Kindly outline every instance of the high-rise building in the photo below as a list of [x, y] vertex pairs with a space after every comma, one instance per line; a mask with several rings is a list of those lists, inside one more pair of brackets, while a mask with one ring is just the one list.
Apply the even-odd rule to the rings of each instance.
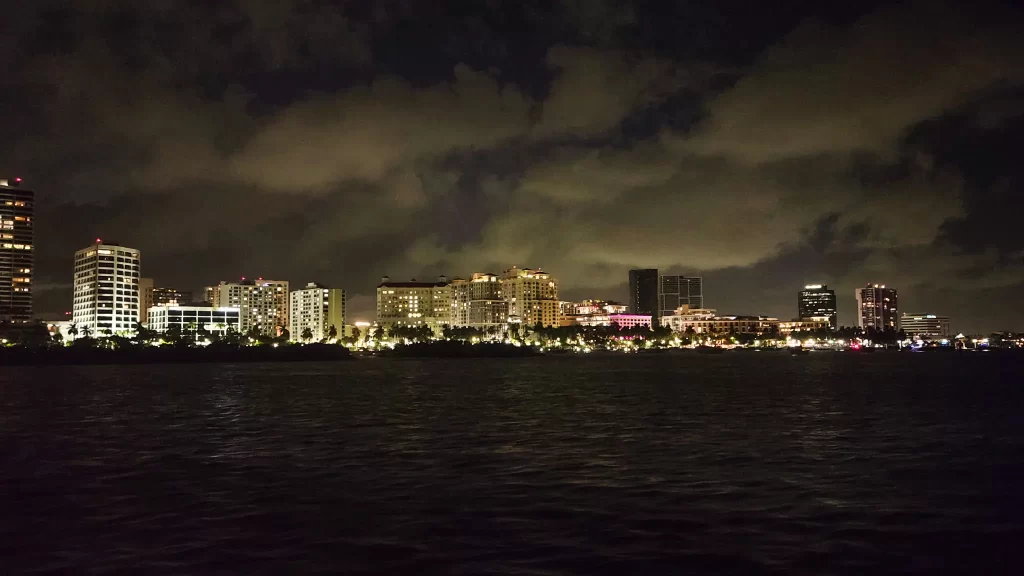
[[395, 326], [414, 326], [427, 325], [437, 334], [443, 327], [450, 324], [452, 311], [451, 288], [446, 278], [442, 276], [437, 282], [419, 282], [414, 279], [408, 282], [396, 282], [384, 277], [377, 288], [377, 324], [388, 329]]
[[690, 277], [678, 275], [660, 275], [659, 280], [659, 300], [660, 316], [669, 316], [674, 314], [675, 310], [683, 306], [687, 306], [691, 309], [702, 309], [704, 305], [702, 283], [702, 277]]
[[343, 289], [337, 288], [327, 288], [311, 281], [305, 288], [290, 292], [289, 325], [290, 338], [295, 341], [303, 340], [302, 335], [307, 328], [312, 335], [311, 340], [320, 341], [328, 338], [330, 334], [330, 327], [334, 327], [338, 337], [342, 336], [345, 319], [345, 293]]
[[140, 322], [148, 327], [148, 310], [154, 305], [153, 298], [154, 279], [144, 277], [139, 279], [139, 293], [141, 305], [140, 310]]
[[34, 251], [33, 215], [34, 211], [34, 192], [20, 188], [21, 178], [13, 179], [0, 179], [0, 322], [29, 322], [32, 316], [32, 287]]
[[936, 338], [947, 337], [951, 335], [950, 321], [949, 317], [932, 314], [913, 314], [903, 313], [900, 320], [901, 328], [909, 335], [925, 338]]
[[532, 327], [539, 323], [546, 327], [557, 326], [559, 321], [559, 302], [557, 296], [557, 281], [548, 274], [539, 269], [522, 269], [515, 266], [504, 271], [500, 280], [502, 297], [507, 304], [509, 323], [517, 323]]
[[216, 286], [207, 288], [206, 295], [210, 298], [209, 302], [216, 307], [239, 308], [241, 332], [246, 333], [255, 328], [260, 334], [267, 336], [276, 336], [288, 326], [289, 286], [287, 281], [264, 280], [260, 278], [256, 280], [243, 280], [237, 283], [221, 282]]
[[659, 312], [659, 275], [657, 269], [635, 269], [629, 271], [629, 302], [630, 312], [634, 314], [657, 316]]
[[503, 330], [508, 324], [508, 304], [502, 297], [502, 285], [499, 277], [491, 273], [474, 273], [469, 280], [458, 278], [451, 282], [452, 326], [477, 328], [491, 332]]
[[798, 319], [803, 320], [814, 318], [827, 317], [831, 328], [837, 329], [837, 309], [835, 291], [830, 289], [825, 285], [806, 285], [798, 295]]
[[87, 327], [93, 337], [134, 330], [136, 323], [140, 321], [140, 296], [139, 291], [140, 269], [140, 251], [97, 239], [96, 243], [75, 253], [74, 268], [74, 283], [72, 320], [80, 332]]
[[855, 294], [858, 306], [858, 315], [859, 325], [862, 329], [873, 328], [877, 330], [882, 330], [886, 329], [899, 330], [899, 323], [897, 290], [893, 288], [887, 288], [883, 285], [870, 284], [865, 287], [856, 289]]

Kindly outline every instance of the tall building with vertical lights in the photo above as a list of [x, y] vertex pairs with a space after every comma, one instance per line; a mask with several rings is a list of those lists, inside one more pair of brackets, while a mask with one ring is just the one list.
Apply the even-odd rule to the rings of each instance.
[[295, 341], [303, 340], [302, 333], [308, 328], [311, 334], [311, 341], [320, 341], [329, 337], [331, 327], [334, 327], [337, 335], [342, 335], [345, 322], [345, 293], [343, 289], [337, 288], [330, 288], [314, 283], [308, 283], [305, 288], [290, 292], [289, 325], [290, 338]]
[[549, 274], [539, 269], [518, 268], [514, 266], [504, 271], [500, 281], [502, 299], [507, 303], [508, 321], [532, 327], [539, 323], [546, 327], [558, 326], [560, 305], [558, 300], [557, 281]]
[[674, 314], [675, 310], [683, 306], [687, 306], [691, 309], [704, 309], [702, 278], [677, 275], [660, 275], [659, 280], [659, 313], [655, 316], [670, 316]]
[[888, 288], [884, 285], [870, 284], [865, 287], [856, 289], [855, 294], [857, 302], [859, 326], [863, 329], [872, 328], [879, 330], [890, 329], [899, 331], [899, 319], [897, 290], [893, 288]]
[[289, 283], [285, 281], [265, 280], [261, 278], [255, 280], [242, 279], [239, 283], [222, 282], [206, 292], [210, 303], [217, 307], [239, 308], [240, 314], [240, 325], [243, 334], [255, 329], [261, 334], [267, 336], [278, 336], [288, 325], [289, 299]]
[[0, 179], [0, 322], [28, 322], [32, 316], [32, 283], [34, 262], [34, 235], [33, 230], [34, 192], [21, 188], [21, 178]]
[[805, 320], [825, 317], [829, 319], [829, 324], [832, 329], [837, 329], [837, 304], [835, 291], [830, 289], [825, 285], [814, 284], [805, 286], [798, 294], [798, 320]]
[[631, 314], [644, 315], [651, 315], [653, 319], [658, 315], [660, 303], [659, 292], [659, 275], [657, 269], [634, 269], [629, 271], [629, 306]]
[[474, 273], [469, 280], [458, 278], [451, 282], [452, 326], [477, 328], [490, 332], [504, 330], [508, 321], [508, 303], [503, 299], [501, 279], [497, 275], [490, 273]]
[[141, 317], [139, 285], [141, 259], [139, 250], [96, 239], [96, 243], [75, 253], [74, 262], [73, 307], [72, 320], [80, 331], [86, 328], [95, 338], [134, 330]]

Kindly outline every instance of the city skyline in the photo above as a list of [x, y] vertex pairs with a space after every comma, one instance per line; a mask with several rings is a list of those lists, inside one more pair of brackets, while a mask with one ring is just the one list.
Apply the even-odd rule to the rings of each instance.
[[679, 3], [464, 3], [443, 11], [432, 3], [353, 2], [184, 4], [177, 10], [151, 10], [139, 2], [20, 3], [8, 13], [3, 58], [10, 89], [0, 115], [8, 135], [0, 144], [0, 175], [21, 177], [35, 194], [32, 294], [36, 314], [62, 314], [73, 290], [66, 274], [73, 250], [92, 237], [117, 238], [141, 250], [157, 284], [193, 291], [220, 279], [251, 275], [345, 287], [351, 316], [369, 318], [377, 278], [450, 276], [530, 264], [556, 273], [564, 297], [628, 300], [627, 270], [656, 269], [669, 276], [700, 276], [717, 310], [791, 317], [794, 289], [819, 282], [836, 290], [840, 325], [855, 325], [853, 290], [869, 281], [898, 286], [907, 310], [935, 311], [969, 332], [1024, 329], [1024, 243], [1014, 220], [1024, 209], [1024, 169], [1015, 157], [1024, 144], [1020, 8], [1007, 3], [865, 2], [839, 6], [801, 1], [782, 9], [732, 0], [701, 8]]

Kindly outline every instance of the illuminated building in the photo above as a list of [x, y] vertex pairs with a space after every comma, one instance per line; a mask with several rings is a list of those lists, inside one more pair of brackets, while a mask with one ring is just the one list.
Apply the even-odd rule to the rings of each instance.
[[683, 333], [692, 328], [696, 334], [713, 334], [721, 336], [726, 336], [730, 334], [762, 334], [770, 332], [779, 327], [780, 323], [777, 318], [757, 316], [719, 316], [714, 309], [690, 309], [682, 306], [675, 314], [661, 317], [661, 325], [669, 328], [674, 332]]
[[559, 326], [583, 325], [610, 325], [609, 315], [627, 315], [629, 311], [628, 306], [611, 301], [589, 299], [579, 302], [570, 302], [566, 301], [560, 302], [560, 309]]
[[174, 288], [160, 287], [155, 287], [153, 278], [140, 278], [139, 289], [142, 305], [141, 309], [143, 313], [142, 323], [145, 324], [149, 321], [146, 313], [152, 306], [171, 305], [186, 305], [192, 302], [192, 292], [179, 290]]
[[384, 277], [377, 288], [377, 325], [388, 329], [395, 326], [415, 326], [426, 325], [436, 333], [451, 323], [452, 307], [452, 289], [446, 278], [442, 276], [437, 282], [419, 282], [414, 279], [408, 282], [396, 282]]
[[947, 337], [952, 334], [950, 327], [950, 317], [931, 314], [916, 314], [902, 313], [900, 320], [901, 329], [906, 332], [908, 336], [916, 336], [922, 338], [938, 338]]
[[806, 319], [824, 317], [828, 318], [830, 327], [834, 329], [837, 327], [837, 309], [835, 291], [830, 289], [825, 285], [806, 285], [798, 295], [798, 319]]
[[635, 269], [629, 271], [629, 309], [631, 313], [643, 315], [657, 315], [659, 311], [659, 277], [657, 269]]
[[507, 302], [509, 323], [517, 323], [532, 327], [539, 323], [546, 327], [558, 326], [559, 320], [559, 302], [557, 298], [557, 281], [548, 274], [538, 269], [524, 269], [513, 267], [506, 270], [500, 280], [502, 298]]
[[781, 335], [785, 336], [795, 332], [813, 331], [827, 329], [834, 329], [831, 318], [824, 316], [818, 317], [810, 317], [796, 320], [779, 322], [779, 331]]
[[688, 306], [692, 309], [700, 309], [704, 306], [702, 277], [689, 277], [677, 275], [660, 275], [659, 280], [659, 314], [663, 316], [672, 315], [677, 308]]
[[34, 235], [33, 230], [34, 192], [20, 188], [21, 178], [0, 179], [0, 322], [29, 322], [32, 316], [32, 285], [34, 262]]
[[290, 339], [294, 341], [303, 340], [302, 335], [303, 331], [308, 328], [312, 334], [311, 340], [320, 341], [329, 338], [330, 327], [334, 326], [338, 338], [343, 335], [345, 316], [345, 293], [343, 289], [337, 288], [327, 288], [316, 283], [308, 283], [305, 288], [290, 292], [289, 327]]
[[140, 322], [141, 307], [139, 290], [140, 270], [140, 251], [113, 243], [105, 243], [98, 239], [96, 243], [75, 253], [74, 262], [73, 305], [72, 320], [80, 332], [87, 327], [93, 337], [134, 330], [136, 322]]
[[451, 282], [451, 325], [457, 327], [471, 327], [491, 332], [503, 330], [507, 326], [508, 318], [508, 303], [503, 299], [500, 279], [493, 273], [474, 273], [469, 280], [458, 278]]
[[154, 306], [148, 309], [147, 318], [147, 325], [148, 329], [161, 333], [174, 329], [179, 330], [183, 333], [194, 333], [197, 340], [201, 338], [204, 332], [210, 335], [223, 335], [232, 330], [241, 333], [240, 308], [228, 307], [184, 306], [163, 304]]
[[870, 284], [865, 287], [856, 289], [855, 294], [858, 307], [858, 318], [859, 326], [863, 329], [873, 328], [877, 330], [891, 329], [898, 330], [899, 324], [897, 290], [892, 288], [887, 288], [883, 285]]
[[647, 315], [621, 314], [603, 314], [600, 313], [576, 317], [576, 324], [583, 326], [610, 326], [614, 325], [620, 328], [651, 327], [651, 317]]
[[215, 307], [239, 308], [240, 313], [240, 331], [246, 333], [255, 328], [261, 335], [276, 337], [288, 325], [289, 285], [287, 281], [264, 280], [260, 278], [256, 280], [243, 280], [237, 283], [221, 282], [216, 286], [208, 288], [206, 293], [210, 303]]

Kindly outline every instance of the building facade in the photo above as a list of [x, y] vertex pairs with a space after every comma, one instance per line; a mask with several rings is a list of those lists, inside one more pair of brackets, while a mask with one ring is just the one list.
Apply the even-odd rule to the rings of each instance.
[[651, 327], [651, 317], [647, 315], [621, 314], [603, 314], [599, 313], [577, 317], [576, 324], [583, 326], [616, 326], [620, 329], [642, 327]]
[[558, 326], [560, 305], [557, 296], [557, 281], [548, 274], [539, 269], [533, 269], [513, 267], [504, 271], [500, 281], [502, 298], [507, 304], [509, 323], [520, 324], [532, 327], [539, 323], [546, 327]]
[[156, 332], [163, 333], [173, 329], [185, 333], [193, 333], [198, 341], [205, 333], [209, 335], [223, 335], [231, 331], [241, 332], [240, 309], [231, 307], [182, 306], [178, 305], [158, 305], [150, 308], [147, 313], [147, 328]]
[[829, 319], [831, 329], [837, 328], [837, 308], [835, 291], [830, 289], [825, 285], [807, 285], [798, 293], [798, 319], [805, 319], [825, 317]]
[[134, 330], [135, 324], [141, 321], [141, 306], [139, 289], [141, 258], [140, 251], [113, 243], [104, 243], [98, 239], [96, 243], [75, 253], [74, 262], [73, 301], [72, 321], [80, 332], [85, 328], [95, 337]]
[[508, 304], [502, 296], [502, 283], [497, 275], [490, 273], [474, 273], [469, 280], [458, 278], [451, 282], [451, 325], [457, 327], [469, 327], [492, 332], [504, 330], [508, 322]]
[[629, 309], [631, 313], [643, 315], [657, 315], [659, 311], [659, 275], [657, 269], [635, 269], [629, 271]]
[[718, 335], [739, 334], [762, 334], [771, 333], [779, 329], [780, 322], [777, 318], [756, 316], [719, 316], [714, 309], [695, 309], [693, 310], [683, 310], [679, 313], [661, 317], [661, 325], [670, 328], [673, 332], [686, 333], [691, 327], [696, 334], [714, 334]]
[[834, 329], [830, 317], [810, 317], [796, 320], [779, 322], [779, 331], [782, 336], [787, 336], [794, 332], [815, 331], [829, 329]]
[[908, 336], [915, 336], [921, 338], [942, 338], [952, 336], [949, 317], [932, 314], [913, 314], [905, 313], [901, 315], [900, 321], [901, 329], [905, 331]]
[[899, 330], [899, 320], [897, 290], [893, 288], [888, 288], [884, 285], [872, 284], [855, 290], [858, 310], [858, 326], [863, 329], [873, 328], [877, 330], [882, 330], [886, 329]]
[[702, 309], [704, 306], [702, 277], [689, 277], [678, 275], [660, 275], [659, 280], [659, 315], [666, 316], [674, 314], [675, 310], [685, 305], [693, 309]]
[[237, 283], [221, 282], [216, 286], [208, 288], [205, 293], [214, 307], [238, 308], [240, 312], [240, 332], [247, 333], [254, 329], [264, 336], [278, 336], [288, 325], [289, 293], [289, 283], [285, 281], [265, 280], [261, 278], [255, 280], [243, 280]]
[[0, 322], [30, 322], [33, 313], [32, 284], [34, 265], [34, 231], [33, 227], [34, 203], [34, 192], [20, 188], [20, 179], [0, 179]]
[[291, 341], [301, 341], [303, 332], [309, 328], [312, 342], [329, 339], [332, 325], [338, 338], [342, 336], [345, 324], [345, 291], [339, 288], [330, 288], [314, 283], [308, 283], [305, 288], [290, 292], [289, 329]]
[[427, 326], [437, 333], [451, 323], [452, 307], [452, 294], [451, 287], [446, 278], [442, 277], [436, 282], [419, 282], [414, 279], [408, 282], [396, 282], [384, 277], [377, 288], [377, 325], [386, 328], [398, 326]]

